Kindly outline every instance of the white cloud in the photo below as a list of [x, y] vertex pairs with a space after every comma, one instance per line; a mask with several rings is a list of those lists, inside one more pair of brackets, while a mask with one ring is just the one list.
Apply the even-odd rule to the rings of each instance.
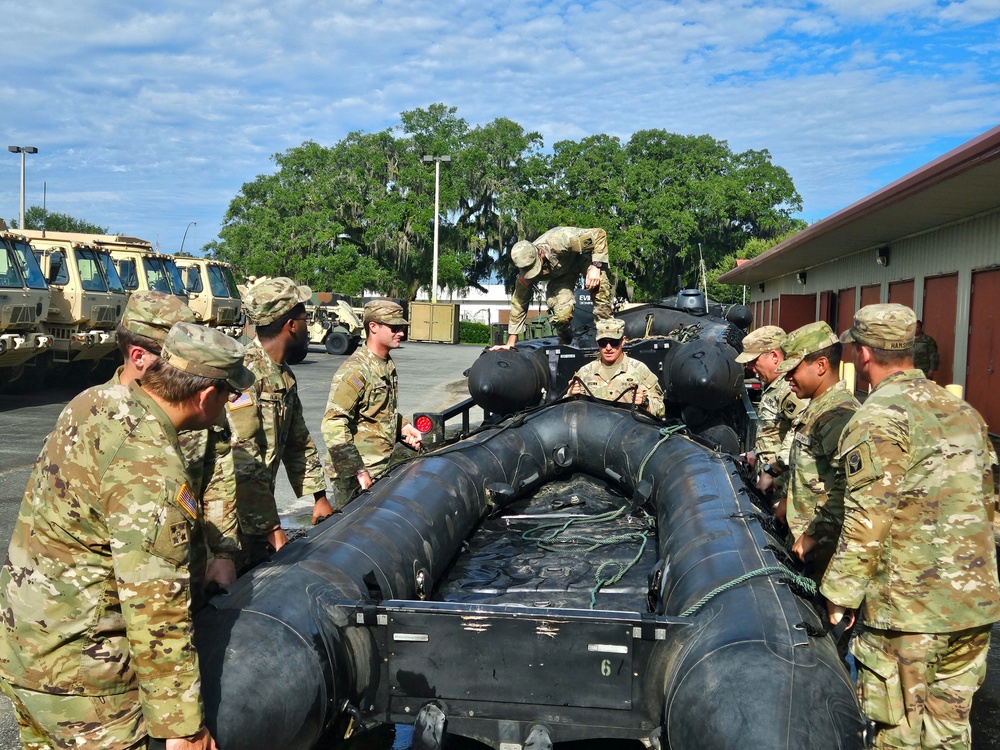
[[[42, 180], [48, 184], [49, 207], [141, 236], [180, 237], [188, 221], [198, 221], [201, 243], [214, 237], [228, 204], [244, 182], [273, 169], [270, 157], [308, 139], [332, 145], [353, 130], [376, 132], [397, 124], [399, 112], [443, 101], [474, 125], [504, 116], [543, 133], [547, 145], [601, 132], [625, 138], [646, 127], [714, 135], [738, 149], [767, 149], [794, 177], [811, 217], [828, 214], [878, 187], [873, 176], [904, 170], [932, 144], [956, 144], [1000, 122], [1000, 84], [996, 75], [1000, 38], [992, 22], [1000, 13], [995, 0], [968, 0], [940, 5], [933, 0], [758, 0], [620, 0], [484, 3], [479, 0], [360, 0], [326, 5], [296, 0], [230, 0], [210, 5], [184, 0], [158, 5], [85, 0], [24, 4], [0, 0], [0, 8], [17, 21], [18, 33], [7, 35], [1, 54], [6, 75], [0, 85], [9, 142], [37, 145], [42, 151], [28, 161], [29, 203], [40, 203]], [[16, 214], [19, 165], [13, 157], [0, 161], [0, 216]]]

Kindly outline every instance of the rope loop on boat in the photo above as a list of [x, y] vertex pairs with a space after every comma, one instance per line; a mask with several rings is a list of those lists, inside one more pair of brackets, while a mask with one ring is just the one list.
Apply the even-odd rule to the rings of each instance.
[[[641, 559], [649, 539], [655, 532], [655, 521], [645, 511], [639, 510], [645, 521], [645, 528], [640, 531], [631, 531], [602, 538], [580, 535], [562, 535], [570, 526], [593, 525], [615, 520], [630, 510], [626, 507], [595, 515], [574, 517], [564, 522], [541, 524], [522, 533], [522, 538], [535, 543], [540, 550], [556, 551], [555, 544], [585, 544], [583, 551], [590, 552], [602, 547], [621, 543], [640, 542], [639, 550], [632, 560], [625, 562], [612, 560], [603, 562], [595, 572], [596, 583], [591, 592], [590, 610], [595, 608], [597, 593], [605, 586], [614, 584], [623, 578]], [[605, 578], [605, 569], [613, 566], [618, 571]]]
[[640, 464], [637, 479], [637, 483], [642, 480], [644, 469], [648, 461], [660, 446], [673, 435], [683, 431], [687, 427], [682, 423], [664, 427], [659, 430], [661, 438], [649, 451]]
[[790, 582], [804, 589], [810, 596], [816, 594], [817, 590], [816, 584], [812, 579], [798, 574], [786, 568], [779, 566], [770, 566], [743, 574], [735, 579], [712, 590], [685, 611], [681, 613], [680, 617], [687, 617], [695, 615], [701, 608], [717, 595], [736, 587], [754, 578], [778, 574], [788, 577]]

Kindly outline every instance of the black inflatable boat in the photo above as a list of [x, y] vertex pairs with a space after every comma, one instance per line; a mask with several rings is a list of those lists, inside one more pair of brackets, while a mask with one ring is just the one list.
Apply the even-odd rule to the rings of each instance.
[[797, 588], [800, 580], [785, 566], [786, 556], [744, 486], [737, 463], [674, 428], [605, 404], [572, 399], [511, 418], [452, 446], [402, 465], [335, 517], [286, 548], [200, 612], [195, 623], [209, 726], [221, 748], [301, 749], [332, 746], [344, 733], [377, 723], [413, 723], [429, 746], [444, 732], [474, 738], [496, 748], [543, 747], [553, 741], [630, 738], [671, 750], [827, 750], [862, 747], [863, 722], [848, 675], [813, 605]]

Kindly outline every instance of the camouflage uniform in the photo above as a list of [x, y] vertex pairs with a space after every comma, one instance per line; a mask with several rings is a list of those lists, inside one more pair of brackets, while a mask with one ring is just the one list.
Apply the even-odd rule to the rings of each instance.
[[913, 360], [915, 368], [923, 371], [925, 377], [931, 372], [936, 372], [939, 368], [939, 355], [937, 343], [931, 336], [924, 334], [918, 337], [915, 337], [913, 347]]
[[247, 348], [245, 364], [257, 377], [254, 386], [246, 391], [241, 398], [227, 406], [227, 417], [232, 434], [233, 459], [236, 481], [237, 509], [241, 534], [248, 537], [264, 535], [281, 526], [274, 496], [279, 463], [283, 463], [291, 487], [298, 497], [327, 489], [319, 454], [305, 423], [295, 377], [287, 365], [274, 363], [255, 336]]
[[757, 407], [758, 427], [755, 448], [756, 460], [763, 465], [771, 465], [780, 477], [784, 477], [790, 464], [789, 460], [791, 429], [794, 422], [804, 411], [808, 404], [808, 400], [799, 399], [792, 390], [787, 380], [779, 376], [765, 388]]
[[[631, 405], [633, 401], [636, 387], [643, 389], [646, 395], [649, 414], [662, 419], [665, 415], [665, 403], [663, 390], [658, 379], [645, 364], [622, 353], [621, 358], [610, 366], [604, 364], [600, 358], [581, 367], [575, 374], [584, 386], [584, 392], [595, 398]], [[597, 338], [620, 338], [624, 337], [624, 322], [619, 319], [611, 318], [597, 322]]]
[[[242, 570], [267, 558], [267, 535], [281, 526], [274, 495], [279, 464], [283, 463], [291, 487], [298, 497], [327, 491], [320, 456], [306, 425], [294, 375], [288, 365], [275, 363], [255, 335], [247, 346], [245, 365], [257, 377], [253, 387], [245, 391], [239, 399], [227, 405], [226, 414], [232, 441], [232, 458], [235, 472], [238, 520], [241, 548], [237, 567]], [[242, 297], [248, 318], [259, 328], [273, 323], [297, 306], [311, 300], [311, 290], [285, 277], [261, 279], [249, 287]]]
[[[848, 608], [860, 608], [866, 630], [852, 641], [851, 649], [859, 663], [858, 690], [864, 712], [879, 724], [878, 748], [969, 748], [970, 736], [968, 717], [973, 694], [984, 679], [991, 624], [1000, 618], [1000, 591], [992, 526], [996, 493], [992, 471], [996, 461], [984, 421], [972, 407], [911, 369], [893, 372], [878, 383], [841, 436], [839, 451], [846, 467], [845, 521], [837, 549], [822, 583], [822, 593], [832, 602]], [[857, 312], [854, 326], [841, 338], [881, 349], [909, 349], [916, 321], [912, 311], [899, 305], [871, 305]]]
[[575, 305], [574, 288], [592, 263], [602, 263], [600, 286], [593, 295], [595, 319], [612, 317], [612, 292], [606, 271], [608, 256], [606, 233], [601, 228], [585, 229], [570, 227], [557, 227], [546, 232], [531, 243], [536, 248], [545, 247], [545, 259], [535, 259], [532, 266], [521, 266], [522, 274], [518, 277], [512, 299], [508, 334], [520, 334], [526, 329], [527, 310], [531, 302], [534, 284], [539, 278], [547, 280], [547, 305], [552, 315], [552, 325], [566, 332], [570, 326]]
[[[199, 609], [204, 599], [204, 582], [209, 552], [212, 557], [234, 559], [239, 550], [235, 495], [235, 479], [228, 428], [222, 416], [210, 430], [185, 430], [177, 433], [188, 470], [191, 491], [199, 500], [199, 521], [192, 531], [189, 569], [191, 577], [193, 610]], [[195, 313], [176, 296], [154, 291], [138, 290], [130, 296], [120, 323], [122, 328], [156, 342], [161, 346], [173, 324], [179, 322], [195, 323]], [[120, 384], [124, 366], [118, 369], [107, 384]]]
[[[841, 463], [837, 455], [838, 440], [845, 426], [860, 405], [848, 390], [844, 381], [839, 381], [812, 399], [797, 421], [792, 439], [789, 457], [790, 473], [787, 489], [787, 523], [793, 540], [808, 535], [814, 539], [815, 576], [818, 581], [833, 553], [843, 520], [843, 501], [845, 485]], [[784, 377], [791, 374], [805, 358], [839, 342], [837, 337], [824, 321], [805, 325], [789, 334], [781, 344], [786, 358], [778, 365], [777, 372]]]
[[[141, 744], [147, 734], [156, 737], [188, 736], [200, 730], [203, 721], [198, 660], [192, 639], [188, 569], [189, 542], [198, 514], [174, 426], [159, 405], [134, 382], [130, 386], [104, 385], [86, 390], [66, 406], [46, 442], [29, 479], [0, 579], [0, 675], [5, 693], [12, 698], [24, 744], [29, 747], [78, 747], [125, 748]], [[242, 347], [226, 348], [205, 329], [192, 334], [180, 322], [164, 345], [164, 362], [172, 346], [181, 369], [246, 384], [250, 375], [240, 366]]]
[[[784, 495], [788, 469], [792, 427], [795, 420], [804, 410], [808, 402], [798, 398], [791, 389], [790, 384], [782, 377], [776, 376], [764, 389], [756, 409], [758, 419], [756, 439], [754, 449], [758, 468], [762, 473], [769, 466], [769, 473], [775, 477], [775, 495]], [[747, 334], [742, 341], [743, 351], [734, 359], [737, 363], [746, 365], [755, 362], [760, 356], [780, 349], [786, 334], [779, 326], [763, 326]]]
[[323, 438], [329, 452], [328, 472], [336, 491], [336, 506], [343, 507], [359, 487], [356, 474], [366, 469], [374, 481], [387, 469], [395, 445], [407, 420], [398, 412], [398, 380], [395, 365], [389, 355], [384, 359], [376, 355], [366, 346], [362, 346], [339, 368], [333, 379], [322, 425]]
[[841, 433], [860, 405], [856, 398], [849, 392], [844, 381], [840, 381], [816, 398], [812, 399], [798, 421], [792, 438], [789, 459], [790, 471], [787, 488], [787, 524], [794, 540], [806, 533], [815, 540], [815, 572], [818, 580], [833, 554], [843, 521], [845, 484], [842, 464], [837, 449]]

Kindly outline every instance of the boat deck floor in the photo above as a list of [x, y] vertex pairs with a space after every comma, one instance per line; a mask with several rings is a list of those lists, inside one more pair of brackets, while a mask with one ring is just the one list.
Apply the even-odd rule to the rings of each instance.
[[[630, 514], [628, 500], [613, 492], [606, 483], [583, 474], [575, 474], [566, 479], [548, 483], [531, 495], [508, 506], [500, 515], [487, 519], [468, 541], [438, 586], [433, 599], [450, 602], [527, 605], [536, 607], [590, 609], [609, 611], [645, 611], [649, 574], [657, 562], [656, 526], [643, 515]], [[623, 568], [628, 568], [619, 581], [598, 586], [598, 580], [608, 581], [619, 575]], [[612, 515], [624, 506], [625, 510], [613, 518], [600, 519]]]

